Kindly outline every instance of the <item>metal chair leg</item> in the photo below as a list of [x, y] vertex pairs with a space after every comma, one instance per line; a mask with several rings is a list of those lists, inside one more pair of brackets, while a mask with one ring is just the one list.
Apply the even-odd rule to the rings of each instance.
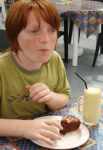
[[99, 34], [97, 39], [96, 48], [93, 61], [92, 66], [93, 67], [95, 67], [96, 62], [99, 51], [100, 44], [101, 34]]
[[67, 16], [64, 20], [64, 62], [66, 62], [67, 64], [68, 60], [68, 18]]
[[103, 39], [103, 23], [101, 26], [101, 35], [102, 33], [101, 43], [100, 54], [103, 54], [103, 41], [102, 43]]
[[69, 31], [68, 43], [70, 44], [71, 42], [73, 30], [73, 22], [74, 21], [70, 20]]

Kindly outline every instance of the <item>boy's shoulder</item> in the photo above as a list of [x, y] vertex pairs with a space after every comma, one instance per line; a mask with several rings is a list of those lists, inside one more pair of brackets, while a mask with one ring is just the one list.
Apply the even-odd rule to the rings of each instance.
[[6, 62], [6, 61], [10, 55], [10, 53], [8, 52], [4, 52], [6, 53], [0, 53], [0, 64]]
[[58, 52], [54, 51], [52, 55], [51, 60], [59, 61], [61, 58], [60, 54]]

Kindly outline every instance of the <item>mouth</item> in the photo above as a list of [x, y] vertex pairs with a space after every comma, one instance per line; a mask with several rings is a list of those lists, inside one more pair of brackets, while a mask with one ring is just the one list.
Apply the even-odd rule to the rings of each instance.
[[38, 51], [43, 52], [50, 52], [50, 49], [41, 49]]

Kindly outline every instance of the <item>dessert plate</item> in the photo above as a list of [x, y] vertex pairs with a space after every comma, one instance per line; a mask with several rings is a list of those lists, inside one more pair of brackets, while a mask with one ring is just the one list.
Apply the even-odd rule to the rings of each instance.
[[[61, 139], [56, 141], [55, 145], [50, 145], [46, 144], [42, 141], [35, 141], [37, 140], [33, 141], [35, 140], [31, 141], [38, 145], [46, 148], [53, 149], [60, 149], [58, 150], [63, 149], [71, 149], [76, 148], [86, 143], [89, 138], [89, 131], [87, 127], [81, 123], [80, 127], [78, 127], [80, 128], [76, 130], [68, 133], [64, 135], [63, 135]], [[51, 119], [60, 120], [62, 119], [62, 116], [43, 116], [45, 117], [40, 117], [40, 119], [44, 119], [47, 118], [51, 120]]]

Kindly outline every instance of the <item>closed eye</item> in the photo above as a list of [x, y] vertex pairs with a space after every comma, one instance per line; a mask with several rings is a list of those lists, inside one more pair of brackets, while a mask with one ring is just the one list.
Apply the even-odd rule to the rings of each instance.
[[36, 33], [40, 31], [39, 29], [35, 29], [37, 30], [33, 30], [30, 32], [35, 33]]
[[54, 32], [56, 31], [56, 29], [52, 27], [51, 28], [50, 26], [49, 31]]

